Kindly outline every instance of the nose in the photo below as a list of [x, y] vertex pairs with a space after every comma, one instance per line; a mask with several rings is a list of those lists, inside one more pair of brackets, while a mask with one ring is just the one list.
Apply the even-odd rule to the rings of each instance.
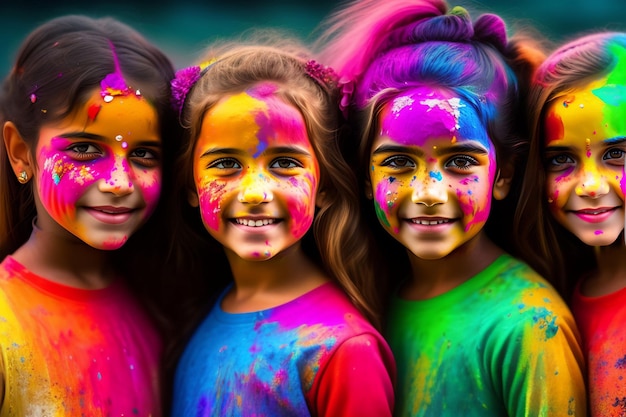
[[416, 179], [416, 183], [413, 187], [412, 202], [416, 204], [423, 204], [429, 207], [439, 204], [445, 204], [448, 200], [448, 196], [446, 188], [440, 174], [432, 171], [423, 174], [421, 179]]
[[577, 187], [576, 185], [575, 191], [578, 196], [585, 197], [596, 198], [605, 195], [609, 192], [609, 185], [605, 177], [599, 173], [597, 169], [592, 167], [585, 170], [582, 174], [582, 178]]
[[238, 195], [238, 202], [256, 205], [272, 201], [273, 197], [270, 187], [270, 180], [263, 174], [253, 172], [253, 173], [248, 174], [242, 184], [241, 189]]
[[122, 158], [117, 158], [113, 166], [110, 171], [110, 178], [104, 178], [98, 182], [99, 190], [104, 193], [111, 193], [117, 196], [122, 196], [130, 194], [134, 191], [134, 185], [129, 164]]

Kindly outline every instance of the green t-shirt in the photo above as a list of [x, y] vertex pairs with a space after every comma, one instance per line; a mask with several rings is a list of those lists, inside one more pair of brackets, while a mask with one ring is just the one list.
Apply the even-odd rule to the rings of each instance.
[[508, 255], [503, 255], [479, 274], [448, 292], [431, 299], [414, 301], [393, 297], [387, 327], [387, 338], [397, 361], [398, 376], [396, 416], [451, 416], [553, 416], [584, 415], [586, 404], [582, 369], [583, 363], [578, 331], [570, 311], [562, 299], [550, 285], [526, 265]]

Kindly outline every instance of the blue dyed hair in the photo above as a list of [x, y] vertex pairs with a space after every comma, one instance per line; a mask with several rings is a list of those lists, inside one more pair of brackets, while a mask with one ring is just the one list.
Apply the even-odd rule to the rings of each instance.
[[521, 119], [521, 99], [531, 73], [543, 57], [539, 44], [529, 37], [519, 36], [509, 41], [505, 23], [498, 15], [484, 13], [473, 23], [468, 11], [461, 7], [448, 8], [446, 3], [440, 0], [391, 0], [384, 2], [376, 0], [364, 0], [351, 3], [331, 17], [327, 31], [320, 39], [324, 60], [333, 66], [347, 85], [344, 90], [354, 90], [349, 102], [343, 99], [362, 134], [359, 154], [363, 161], [368, 153], [375, 131], [376, 115], [381, 107], [390, 99], [409, 89], [425, 86], [446, 90], [472, 104], [481, 119], [495, 146], [499, 161], [506, 156], [513, 163], [524, 149], [520, 147], [520, 133], [525, 125]]

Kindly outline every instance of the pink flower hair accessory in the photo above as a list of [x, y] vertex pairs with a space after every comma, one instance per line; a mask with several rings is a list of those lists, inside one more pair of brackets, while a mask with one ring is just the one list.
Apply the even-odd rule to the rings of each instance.
[[190, 90], [201, 76], [202, 72], [200, 66], [192, 66], [177, 71], [174, 78], [171, 82], [172, 100], [172, 106], [178, 112], [179, 116], [182, 112], [186, 98]]
[[325, 66], [321, 64], [314, 60], [308, 60], [305, 65], [305, 70], [308, 76], [315, 80], [320, 86], [334, 88], [337, 83], [337, 75], [331, 67]]

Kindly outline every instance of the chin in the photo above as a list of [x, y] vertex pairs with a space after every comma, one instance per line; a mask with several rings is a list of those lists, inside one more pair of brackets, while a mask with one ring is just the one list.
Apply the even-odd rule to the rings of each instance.
[[275, 254], [267, 251], [263, 252], [258, 252], [254, 251], [256, 252], [237, 253], [236, 252], [237, 256], [246, 261], [250, 261], [254, 262], [256, 261], [260, 262], [268, 260], [273, 258]]
[[110, 251], [119, 249], [125, 245], [128, 240], [127, 236], [116, 238], [110, 238], [104, 241], [94, 243], [89, 245], [97, 249]]
[[577, 235], [578, 238], [584, 243], [589, 246], [609, 246], [616, 242], [617, 239], [621, 236], [621, 232], [616, 234], [614, 233], [604, 233], [597, 235], [588, 233], [584, 234]]

